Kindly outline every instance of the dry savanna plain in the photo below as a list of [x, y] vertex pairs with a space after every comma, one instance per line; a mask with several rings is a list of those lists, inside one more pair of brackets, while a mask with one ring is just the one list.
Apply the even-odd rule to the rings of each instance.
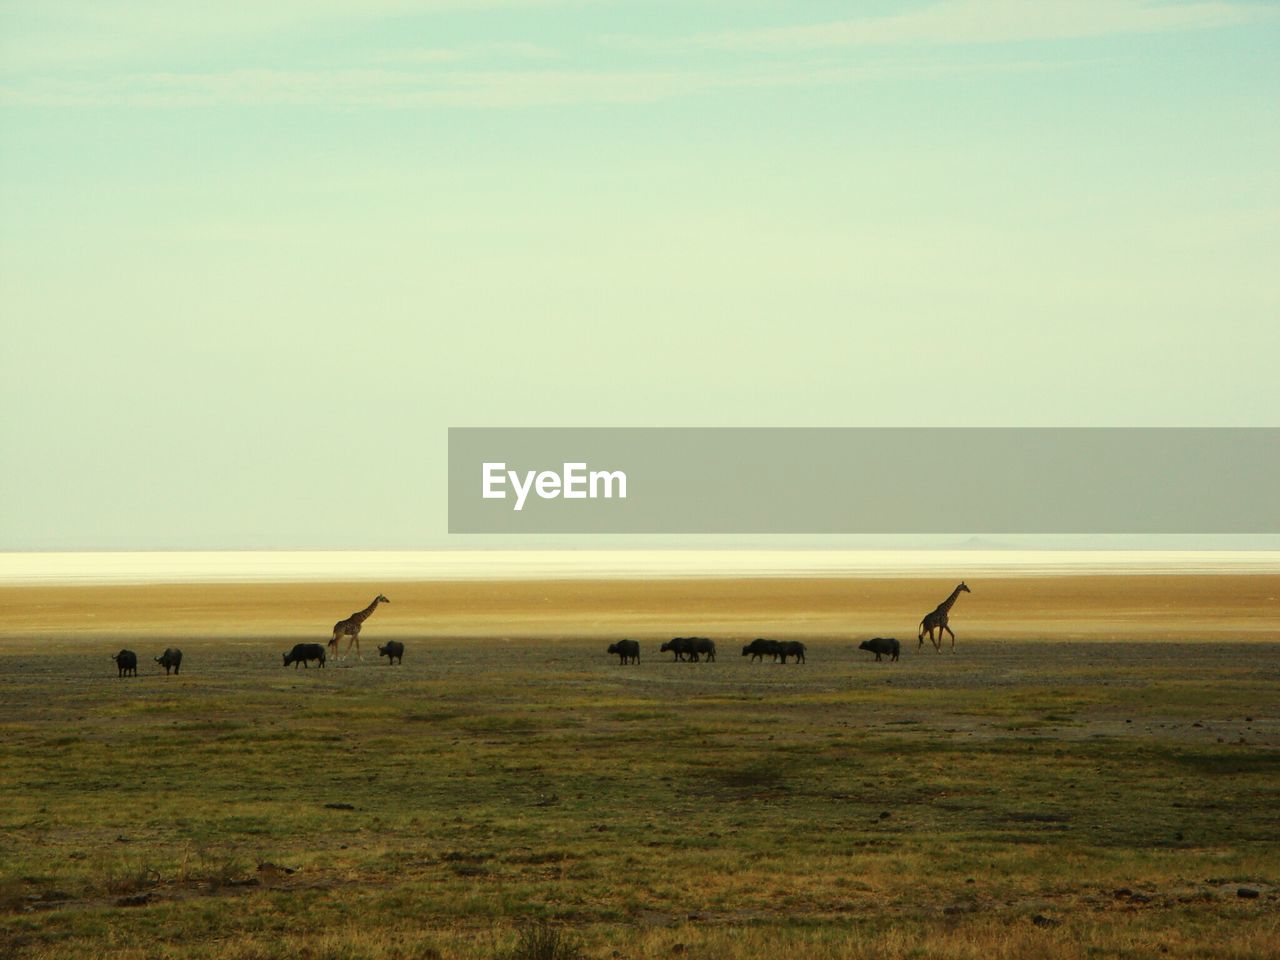
[[[1280, 576], [1084, 576], [972, 579], [951, 614], [956, 650], [917, 649], [916, 624], [964, 575], [949, 579], [790, 579], [54, 586], [0, 587], [0, 956], [31, 958], [316, 958], [904, 958], [1274, 957], [1280, 954]], [[319, 669], [283, 668], [281, 654], [298, 641], [327, 642], [333, 624], [381, 593], [390, 598], [363, 626], [363, 654]], [[754, 637], [803, 640], [807, 663], [751, 662], [739, 652]], [[716, 663], [672, 662], [659, 643], [691, 634], [716, 640]], [[900, 639], [902, 659], [878, 663], [856, 643], [874, 635]], [[623, 636], [641, 641], [641, 663], [623, 666], [604, 647]], [[119, 679], [109, 655], [126, 647], [139, 653], [139, 677]], [[169, 645], [185, 651], [181, 675], [168, 676], [152, 659]], [[402, 666], [377, 658], [377, 643], [404, 642]]]

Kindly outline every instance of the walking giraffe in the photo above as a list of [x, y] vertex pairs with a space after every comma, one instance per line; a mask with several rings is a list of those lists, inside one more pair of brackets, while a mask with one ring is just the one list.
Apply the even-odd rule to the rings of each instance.
[[[919, 649], [923, 647], [924, 636], [927, 633], [937, 652], [941, 651], [942, 632], [945, 631], [951, 635], [951, 650], [954, 651], [955, 643], [955, 635], [948, 625], [949, 612], [961, 592], [972, 592], [962, 581], [953, 591], [949, 597], [923, 618], [920, 624], [919, 641]], [[937, 640], [933, 638], [935, 629], [938, 633]]]
[[348, 645], [342, 659], [346, 657], [354, 643], [357, 650], [358, 657], [363, 660], [359, 645], [358, 637], [363, 623], [375, 610], [378, 604], [391, 602], [384, 595], [378, 594], [369, 606], [336, 623], [333, 629], [333, 636], [328, 645], [336, 656], [338, 640], [343, 636], [348, 636]]

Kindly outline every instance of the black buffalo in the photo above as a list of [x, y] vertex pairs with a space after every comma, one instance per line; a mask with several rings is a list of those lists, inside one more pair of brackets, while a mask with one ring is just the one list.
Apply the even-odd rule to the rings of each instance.
[[326, 654], [324, 646], [317, 643], [299, 643], [294, 646], [290, 652], [283, 654], [283, 665], [286, 667], [292, 663], [296, 668], [299, 663], [308, 669], [308, 660], [318, 660], [320, 668], [325, 666]]
[[694, 658], [692, 647], [692, 638], [677, 637], [663, 644], [660, 648], [660, 652], [672, 651], [674, 655], [673, 660], [685, 661], [686, 655], [691, 659]]
[[607, 653], [619, 655], [621, 666], [630, 663], [638, 664], [640, 649], [638, 641], [624, 639], [608, 646]]
[[689, 638], [692, 652], [692, 658], [696, 663], [700, 657], [704, 657], [707, 662], [714, 662], [716, 659], [716, 647], [715, 642], [707, 638]]
[[175, 675], [180, 673], [180, 667], [183, 655], [181, 650], [176, 648], [167, 648], [160, 657], [154, 658], [156, 663], [164, 667], [166, 671], [166, 675], [169, 675], [171, 669]]
[[390, 640], [386, 644], [377, 647], [379, 656], [387, 656], [389, 660], [389, 665], [395, 664], [397, 658], [401, 664], [403, 662], [404, 644], [398, 641]]
[[753, 660], [763, 660], [764, 656], [769, 655], [773, 657], [776, 662], [780, 653], [780, 649], [782, 645], [779, 641], [761, 638], [757, 638], [743, 647], [742, 656], [750, 655]]
[[806, 648], [805, 644], [799, 641], [783, 641], [779, 643], [778, 654], [782, 663], [786, 663], [788, 657], [795, 657], [797, 663], [802, 663], [806, 662], [805, 656]]
[[876, 637], [859, 643], [859, 649], [865, 650], [875, 653], [875, 661], [881, 661], [883, 655], [889, 655], [892, 661], [898, 661], [900, 651], [900, 644], [897, 639]]
[[112, 655], [112, 659], [116, 662], [118, 670], [118, 678], [122, 678], [129, 675], [137, 676], [137, 657], [135, 652], [123, 648], [118, 654]]
[[675, 660], [687, 660], [691, 662], [699, 662], [704, 655], [707, 661], [715, 661], [716, 649], [714, 642], [707, 638], [691, 637], [677, 637], [660, 646], [660, 652], [673, 651]]

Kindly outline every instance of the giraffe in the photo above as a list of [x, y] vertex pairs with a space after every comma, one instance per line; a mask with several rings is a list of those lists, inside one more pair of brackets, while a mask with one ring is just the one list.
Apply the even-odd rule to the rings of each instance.
[[332, 650], [333, 654], [337, 655], [337, 647], [339, 639], [344, 636], [348, 637], [348, 645], [342, 659], [346, 657], [354, 642], [359, 658], [363, 660], [359, 645], [358, 638], [363, 622], [373, 613], [379, 603], [389, 603], [389, 599], [380, 593], [375, 598], [369, 606], [336, 623], [333, 628], [333, 636], [328, 645]]
[[[951, 635], [951, 649], [954, 653], [955, 641], [955, 635], [948, 625], [948, 618], [949, 612], [961, 592], [972, 592], [962, 581], [953, 591], [949, 597], [923, 618], [920, 624], [919, 641], [918, 649], [923, 647], [924, 637], [927, 633], [937, 652], [941, 652], [941, 641], [944, 630]], [[937, 629], [938, 636], [935, 641], [934, 634]]]

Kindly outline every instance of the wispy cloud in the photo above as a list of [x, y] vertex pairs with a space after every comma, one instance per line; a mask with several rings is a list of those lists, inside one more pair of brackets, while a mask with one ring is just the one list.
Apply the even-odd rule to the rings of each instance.
[[133, 76], [103, 83], [53, 79], [0, 88], [0, 103], [8, 105], [98, 107], [176, 107], [285, 104], [336, 107], [372, 107], [393, 108], [435, 106], [509, 107], [585, 103], [631, 103], [656, 101], [734, 83], [731, 75], [692, 71], [640, 70], [587, 71], [579, 70], [455, 70], [426, 72], [386, 69], [317, 70], [313, 71], [256, 69], [204, 74], [153, 74]]
[[693, 46], [750, 51], [810, 50], [836, 47], [919, 44], [990, 44], [1042, 40], [1070, 39], [1215, 28], [1240, 25], [1266, 19], [1275, 19], [1280, 13], [1275, 4], [1216, 2], [1169, 3], [1152, 0], [943, 0], [928, 6], [897, 14], [771, 28], [725, 31], [696, 37], [688, 42]]
[[450, 48], [407, 48], [383, 51], [370, 57], [373, 62], [383, 65], [403, 65], [457, 63], [468, 61], [487, 60], [546, 61], [560, 57], [557, 51], [545, 45], [516, 41], [486, 43]]
[[[586, 4], [597, 0], [287, 0], [269, 4], [232, 0], [209, 7], [186, 0], [156, 5], [133, 0], [49, 0], [44, 4], [0, 0], [1, 43], [0, 105], [146, 108], [285, 104], [324, 107], [500, 107], [655, 102], [729, 89], [838, 86], [904, 76], [1068, 68], [1099, 55], [1086, 49], [1078, 60], [1019, 52], [1018, 42], [1210, 29], [1280, 18], [1280, 6], [1213, 0], [938, 0], [890, 15], [757, 29], [731, 29], [698, 35], [669, 33], [663, 38], [534, 36], [495, 38], [488, 19], [474, 41], [432, 43], [386, 31], [376, 34], [384, 45], [360, 49], [319, 45], [294, 63], [267, 59], [275, 50], [265, 46], [260, 67], [245, 67], [250, 47], [230, 43], [237, 55], [203, 60], [202, 69], [184, 70], [183, 44], [220, 46], [229, 38], [266, 35], [324, 21], [384, 20], [436, 10], [482, 10], [525, 5]], [[947, 52], [962, 44], [992, 46], [987, 57]], [[162, 58], [126, 55], [143, 48], [166, 51]], [[49, 29], [64, 14], [70, 27], [65, 34]]]
[[337, 24], [373, 22], [438, 13], [499, 12], [508, 8], [586, 5], [596, 0], [269, 0], [219, 0], [213, 4], [199, 0], [0, 0], [0, 64], [6, 72], [39, 71], [53, 68], [91, 66], [181, 50], [236, 45], [252, 40]]
[[0, 106], [151, 108], [290, 105], [334, 108], [529, 107], [583, 104], [629, 104], [658, 102], [720, 90], [843, 86], [906, 75], [1043, 70], [1046, 65], [1036, 62], [962, 64], [883, 61], [853, 65], [802, 63], [715, 69], [627, 69], [591, 70], [557, 69], [433, 70], [377, 69], [297, 70], [251, 69], [196, 74], [156, 73], [93, 81], [53, 77], [0, 87]]

